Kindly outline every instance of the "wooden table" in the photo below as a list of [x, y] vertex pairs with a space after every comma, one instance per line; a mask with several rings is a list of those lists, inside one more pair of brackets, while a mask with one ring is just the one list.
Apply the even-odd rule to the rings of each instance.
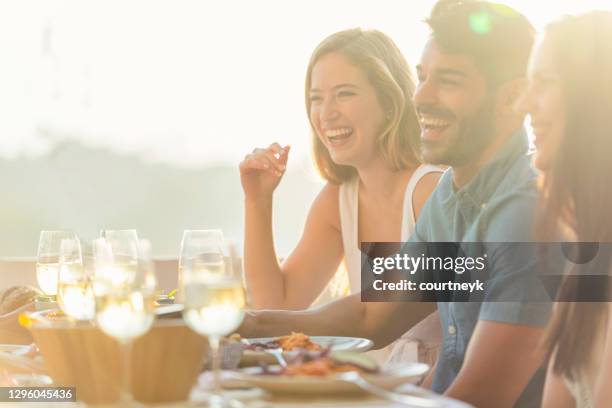
[[[361, 408], [405, 408], [410, 406], [399, 404], [368, 396], [357, 396], [336, 398], [326, 397], [283, 397], [270, 395], [257, 388], [250, 389], [226, 390], [225, 394], [242, 402], [245, 408], [296, 408], [301, 407], [324, 408], [346, 408], [350, 407]], [[205, 402], [207, 395], [207, 390], [204, 385], [207, 381], [198, 381], [191, 394], [189, 401], [159, 404], [146, 404], [145, 407], [164, 408], [194, 408], [194, 403]], [[450, 399], [412, 385], [408, 384], [399, 388], [405, 391], [418, 391], [419, 394], [426, 393], [439, 402], [441, 408], [471, 408], [469, 404]], [[18, 402], [16, 403], [0, 403], [0, 407], [15, 408], [41, 408], [41, 402]], [[85, 403], [50, 403], [46, 405], [56, 408], [87, 408]], [[110, 407], [114, 405], [95, 405], [96, 408]]]

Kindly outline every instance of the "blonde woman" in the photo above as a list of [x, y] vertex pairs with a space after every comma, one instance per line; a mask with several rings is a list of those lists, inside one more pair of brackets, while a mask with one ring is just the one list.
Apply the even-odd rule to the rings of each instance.
[[[241, 180], [245, 196], [246, 227], [245, 236], [244, 265], [253, 307], [257, 309], [303, 309], [309, 307], [335, 274], [341, 262], [345, 261], [352, 293], [360, 292], [360, 242], [405, 241], [410, 236], [421, 208], [436, 185], [441, 173], [440, 168], [420, 163], [411, 146], [411, 139], [419, 135], [419, 126], [411, 100], [415, 85], [409, 67], [396, 45], [383, 33], [373, 30], [352, 29], [333, 34], [322, 41], [312, 54], [306, 76], [306, 107], [312, 130], [314, 159], [320, 173], [327, 183], [313, 203], [300, 242], [282, 264], [277, 261], [272, 232], [272, 211], [273, 193], [284, 173], [289, 155], [289, 147], [273, 143], [269, 147], [256, 149], [240, 163]], [[435, 314], [425, 329], [433, 339], [440, 337], [439, 322]]]

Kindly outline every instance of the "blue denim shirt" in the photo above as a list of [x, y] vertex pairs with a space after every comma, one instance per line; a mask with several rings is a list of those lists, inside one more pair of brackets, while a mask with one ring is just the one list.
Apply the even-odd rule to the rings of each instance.
[[[484, 166], [468, 184], [459, 189], [454, 186], [452, 169], [447, 170], [421, 212], [411, 242], [533, 242], [534, 219], [537, 197], [537, 175], [527, 154], [528, 144], [526, 133], [522, 130], [510, 137], [504, 146], [490, 162]], [[442, 393], [450, 386], [460, 370], [470, 340], [478, 320], [485, 320], [535, 326], [545, 326], [551, 313], [551, 303], [507, 302], [487, 302], [486, 298], [481, 302], [438, 302], [443, 332], [443, 343], [432, 386], [434, 391]], [[493, 274], [492, 282], [496, 287], [497, 292], [515, 300], [524, 288], [513, 285], [515, 274], [533, 274], [533, 264], [525, 261], [517, 271], [517, 260], [505, 259], [503, 253], [490, 263]], [[521, 407], [539, 407], [543, 382], [543, 370], [540, 370], [534, 377], [515, 406]]]

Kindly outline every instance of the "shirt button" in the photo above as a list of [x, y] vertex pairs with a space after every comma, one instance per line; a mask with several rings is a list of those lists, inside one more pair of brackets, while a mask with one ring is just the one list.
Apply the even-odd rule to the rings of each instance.
[[453, 325], [449, 325], [448, 328], [448, 332], [450, 335], [454, 335], [456, 332], [456, 327]]
[[488, 203], [482, 203], [480, 207], [484, 210], [486, 208], [487, 204]]

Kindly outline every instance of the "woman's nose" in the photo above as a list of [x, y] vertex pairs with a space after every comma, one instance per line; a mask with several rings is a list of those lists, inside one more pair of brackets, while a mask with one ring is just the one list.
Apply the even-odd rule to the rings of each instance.
[[323, 101], [321, 106], [320, 113], [320, 117], [321, 121], [328, 121], [333, 120], [339, 117], [339, 112], [336, 103], [332, 97], [328, 99]]
[[518, 98], [515, 106], [517, 111], [522, 114], [527, 115], [533, 113], [535, 105], [533, 101], [534, 97], [531, 85], [529, 85]]

